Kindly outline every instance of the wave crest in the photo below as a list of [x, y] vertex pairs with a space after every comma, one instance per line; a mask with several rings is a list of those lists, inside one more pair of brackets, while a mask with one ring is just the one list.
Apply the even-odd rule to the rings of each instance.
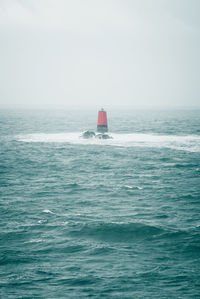
[[86, 224], [81, 226], [77, 225], [71, 230], [70, 235], [76, 237], [88, 238], [89, 237], [97, 239], [104, 241], [113, 242], [130, 242], [136, 240], [134, 239], [143, 238], [141, 239], [151, 238], [156, 235], [163, 233], [162, 229], [155, 226], [148, 225], [140, 223], [98, 223], [94, 224], [90, 225]]

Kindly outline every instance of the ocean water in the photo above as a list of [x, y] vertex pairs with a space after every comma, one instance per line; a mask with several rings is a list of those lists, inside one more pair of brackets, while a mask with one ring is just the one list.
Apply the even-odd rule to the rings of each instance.
[[82, 130], [96, 129], [97, 111], [0, 111], [0, 298], [200, 298], [200, 110], [166, 110], [108, 111], [109, 133], [114, 138], [109, 140], [84, 140], [80, 138]]

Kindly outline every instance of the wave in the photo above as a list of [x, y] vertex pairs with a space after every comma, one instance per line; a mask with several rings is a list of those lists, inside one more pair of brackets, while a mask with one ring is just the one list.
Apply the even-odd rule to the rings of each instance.
[[138, 241], [151, 241], [160, 242], [160, 244], [172, 244], [173, 241], [176, 244], [182, 244], [183, 240], [187, 240], [187, 247], [199, 248], [199, 236], [200, 226], [182, 229], [178, 228], [174, 228], [167, 226], [162, 226], [158, 225], [139, 222], [100, 222], [98, 221], [85, 224], [79, 223], [70, 224], [68, 227], [68, 231], [69, 235], [73, 238], [84, 239], [84, 240], [91, 239], [102, 242], [115, 243], [134, 243]]
[[145, 224], [139, 223], [107, 223], [101, 222], [103, 223], [92, 223], [92, 225], [87, 224], [81, 225], [75, 225], [69, 234], [73, 237], [93, 238], [96, 239], [109, 242], [130, 242], [135, 240], [139, 238], [146, 239], [151, 238], [155, 235], [161, 234], [163, 233], [163, 229], [153, 226]]
[[124, 134], [108, 133], [114, 138], [107, 140], [101, 140], [93, 138], [89, 139], [85, 139], [81, 138], [81, 132], [76, 132], [72, 133], [57, 133], [53, 134], [49, 133], [38, 133], [23, 135], [19, 135], [15, 138], [19, 141], [23, 142], [27, 142], [46, 143], [64, 143], [84, 145], [104, 145], [126, 147], [144, 147], [163, 148], [167, 148], [192, 152], [200, 152], [200, 136], [196, 135], [187, 135], [183, 136], [179, 135], [166, 135], [135, 133]]

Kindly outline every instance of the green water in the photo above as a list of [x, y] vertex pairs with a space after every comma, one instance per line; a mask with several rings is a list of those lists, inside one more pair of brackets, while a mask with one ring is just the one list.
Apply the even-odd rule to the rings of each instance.
[[0, 298], [182, 298], [198, 298], [200, 294], [200, 217], [200, 122], [198, 110], [154, 111], [108, 111], [109, 129], [113, 139], [107, 140], [84, 140], [80, 138], [82, 130], [96, 129], [97, 111], [0, 111], [0, 267]]

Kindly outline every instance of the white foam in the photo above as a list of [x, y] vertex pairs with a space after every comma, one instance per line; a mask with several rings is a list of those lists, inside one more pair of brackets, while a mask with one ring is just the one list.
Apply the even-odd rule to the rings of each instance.
[[179, 135], [163, 135], [135, 133], [129, 134], [123, 134], [109, 133], [114, 139], [102, 140], [93, 138], [89, 139], [84, 139], [80, 137], [82, 133], [80, 132], [75, 132], [73, 133], [61, 133], [51, 134], [39, 133], [24, 135], [17, 136], [17, 140], [24, 142], [29, 142], [52, 143], [65, 143], [87, 145], [106, 145], [126, 147], [145, 147], [164, 148], [168, 148], [193, 152], [200, 152], [200, 136], [194, 135], [187, 135], [183, 136]]
[[55, 214], [53, 212], [47, 209], [43, 210], [44, 214], [45, 213]]
[[133, 189], [133, 187], [128, 185], [123, 186], [129, 189]]
[[27, 242], [24, 243], [39, 243], [44, 241], [41, 239], [33, 239]]
[[139, 186], [133, 186], [125, 185], [124, 187], [128, 189], [135, 189], [142, 190], [143, 188]]
[[142, 190], [143, 188], [144, 187], [137, 186], [136, 185], [137, 189]]

